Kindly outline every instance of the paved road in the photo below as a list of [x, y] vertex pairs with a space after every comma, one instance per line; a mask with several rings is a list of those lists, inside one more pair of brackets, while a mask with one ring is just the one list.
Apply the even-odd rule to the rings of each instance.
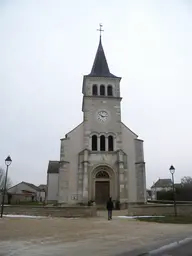
[[172, 239], [168, 239], [167, 242], [165, 240], [161, 245], [157, 246], [158, 245], [152, 246], [153, 249], [148, 250], [145, 248], [131, 251], [120, 254], [118, 256], [161, 256], [192, 256], [192, 238], [183, 238], [183, 240], [174, 240], [177, 242], [173, 242], [173, 240]]
[[164, 256], [192, 256], [192, 240], [191, 240], [187, 242], [186, 242], [183, 244], [178, 245], [173, 247], [174, 248], [169, 248], [169, 247], [166, 249], [162, 251], [158, 252], [158, 251], [153, 253], [153, 252], [145, 255], [147, 256], [147, 255]]
[[[0, 219], [0, 256], [53, 256], [62, 256], [66, 255], [71, 256], [88, 256], [92, 255], [99, 256], [104, 256], [108, 255], [115, 256], [122, 254], [125, 256], [136, 256], [142, 253], [147, 252], [179, 240], [192, 236], [192, 225], [180, 225], [151, 223], [117, 218], [113, 217], [113, 221], [109, 222], [106, 217], [106, 211], [103, 218], [101, 214], [98, 218], [78, 219], [48, 218], [42, 219], [33, 219], [15, 218], [11, 219], [7, 218]], [[137, 252], [131, 253], [137, 249]]]

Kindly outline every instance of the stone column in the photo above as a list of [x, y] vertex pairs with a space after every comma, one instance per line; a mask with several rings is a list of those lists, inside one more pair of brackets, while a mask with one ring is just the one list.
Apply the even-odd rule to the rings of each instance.
[[100, 136], [98, 136], [97, 139], [97, 151], [100, 151]]
[[136, 174], [137, 190], [137, 202], [144, 203], [146, 202], [146, 184], [145, 167], [145, 163], [143, 162], [139, 163], [136, 163]]
[[119, 197], [120, 201], [124, 200], [125, 198], [125, 182], [124, 167], [123, 156], [123, 152], [120, 151], [119, 154], [119, 161], [118, 165], [119, 173], [119, 188], [120, 192], [119, 193]]
[[105, 140], [105, 151], [106, 151], [110, 150], [108, 148], [108, 137], [106, 135]]
[[124, 180], [124, 166], [122, 162], [120, 162], [119, 165], [119, 178], [120, 192], [120, 199], [124, 199], [125, 195], [124, 194], [125, 181]]
[[83, 183], [83, 201], [86, 201], [84, 202], [88, 201], [88, 172], [87, 174], [88, 163], [86, 162], [84, 162], [84, 168]]
[[84, 169], [83, 176], [83, 200], [84, 202], [88, 202], [88, 152], [86, 149], [84, 152], [84, 160], [83, 165]]
[[79, 164], [78, 173], [78, 201], [80, 201], [81, 203], [83, 196], [83, 173], [84, 167], [82, 163]]
[[116, 151], [116, 137], [113, 138], [113, 143], [114, 151]]

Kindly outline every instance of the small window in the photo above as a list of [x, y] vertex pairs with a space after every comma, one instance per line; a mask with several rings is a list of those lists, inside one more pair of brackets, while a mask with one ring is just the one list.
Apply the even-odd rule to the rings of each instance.
[[96, 83], [94, 86], [93, 84], [92, 91], [92, 95], [98, 95], [98, 89]]
[[113, 136], [110, 135], [108, 138], [108, 149], [109, 151], [113, 151], [114, 149], [114, 145]]
[[100, 95], [104, 96], [105, 94], [105, 86], [104, 85], [100, 85]]
[[105, 137], [106, 136], [102, 135], [100, 137], [100, 151], [105, 151]]
[[113, 96], [113, 92], [112, 87], [111, 85], [108, 85], [107, 90], [107, 95], [109, 96]]
[[96, 178], [109, 178], [109, 174], [105, 171], [100, 171], [96, 174]]
[[92, 137], [92, 149], [93, 151], [97, 151], [97, 137], [98, 136], [94, 135]]

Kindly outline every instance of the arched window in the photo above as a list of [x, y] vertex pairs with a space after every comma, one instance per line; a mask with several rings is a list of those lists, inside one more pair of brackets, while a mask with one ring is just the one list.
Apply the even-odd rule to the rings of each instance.
[[92, 149], [93, 151], [97, 151], [97, 137], [98, 136], [94, 135], [92, 137]]
[[112, 87], [111, 85], [108, 85], [107, 90], [107, 95], [109, 96], [113, 96], [113, 92]]
[[100, 85], [100, 95], [104, 96], [105, 94], [105, 86], [104, 85]]
[[113, 151], [114, 149], [114, 143], [113, 136], [110, 135], [108, 138], [108, 151]]
[[105, 137], [106, 136], [102, 135], [100, 137], [100, 151], [105, 151]]
[[94, 84], [92, 88], [92, 95], [98, 95], [98, 89], [96, 84]]
[[106, 178], [104, 179], [109, 178], [109, 174], [105, 171], [100, 171], [96, 174], [96, 178]]

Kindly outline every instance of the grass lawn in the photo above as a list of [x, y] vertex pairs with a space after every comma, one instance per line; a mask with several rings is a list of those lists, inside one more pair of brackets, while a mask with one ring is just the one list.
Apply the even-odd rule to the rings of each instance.
[[178, 217], [173, 216], [157, 217], [153, 216], [155, 217], [144, 218], [140, 217], [142, 218], [137, 218], [137, 220], [141, 221], [150, 222], [165, 223], [182, 224], [192, 224], [192, 216], [176, 216]]

